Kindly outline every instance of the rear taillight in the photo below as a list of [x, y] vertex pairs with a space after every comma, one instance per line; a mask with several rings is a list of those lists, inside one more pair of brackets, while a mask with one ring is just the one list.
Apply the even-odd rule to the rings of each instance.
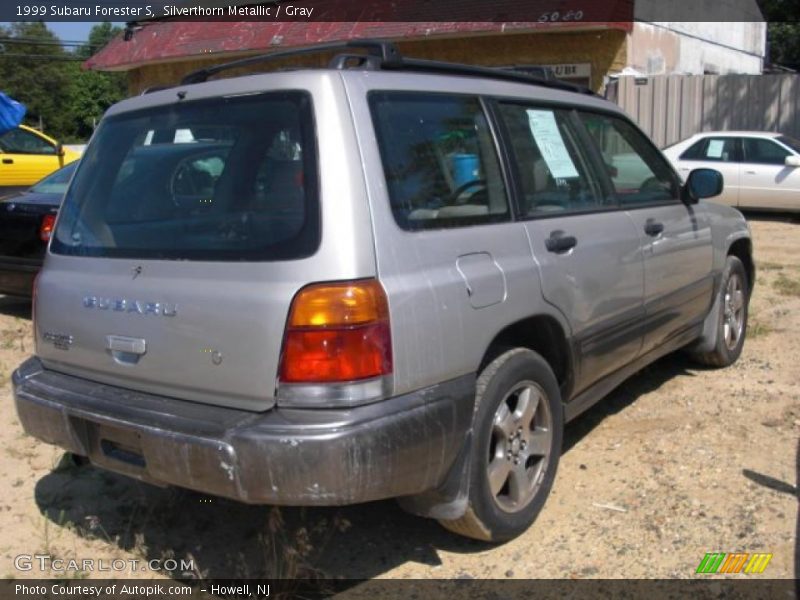
[[48, 214], [43, 217], [40, 228], [39, 235], [41, 241], [46, 242], [50, 240], [54, 226], [56, 218], [56, 214]]
[[293, 300], [286, 329], [279, 373], [280, 383], [325, 383], [358, 381], [390, 374], [392, 370], [391, 340], [388, 305], [383, 287], [375, 279], [351, 282], [315, 284], [300, 290]]

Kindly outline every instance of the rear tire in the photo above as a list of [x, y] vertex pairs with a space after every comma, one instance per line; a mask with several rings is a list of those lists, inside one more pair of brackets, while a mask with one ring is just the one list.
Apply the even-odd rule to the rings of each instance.
[[708, 352], [691, 354], [693, 358], [698, 362], [707, 366], [718, 368], [726, 367], [734, 363], [740, 356], [746, 336], [748, 314], [749, 296], [751, 287], [743, 264], [740, 259], [734, 256], [728, 256], [722, 279], [720, 292], [717, 299], [719, 318], [716, 343], [714, 349]]
[[563, 411], [558, 383], [547, 362], [538, 354], [526, 348], [515, 348], [504, 353], [492, 361], [481, 373], [477, 382], [467, 511], [460, 519], [439, 521], [449, 531], [471, 538], [493, 542], [507, 541], [523, 533], [533, 522], [541, 510], [551, 490], [561, 453], [563, 434]]

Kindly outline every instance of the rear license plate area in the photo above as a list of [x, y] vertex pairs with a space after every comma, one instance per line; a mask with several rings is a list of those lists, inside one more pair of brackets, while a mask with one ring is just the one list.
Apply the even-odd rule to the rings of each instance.
[[92, 450], [92, 457], [95, 461], [108, 464], [115, 463], [119, 466], [123, 465], [139, 469], [145, 469], [147, 465], [142, 450], [141, 436], [138, 432], [103, 424], [88, 423], [88, 427]]

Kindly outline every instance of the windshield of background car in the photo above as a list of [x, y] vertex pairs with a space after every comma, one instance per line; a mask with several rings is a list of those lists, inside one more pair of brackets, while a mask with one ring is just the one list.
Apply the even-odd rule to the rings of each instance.
[[793, 150], [800, 155], [800, 140], [794, 138], [789, 136], [782, 135], [782, 136], [777, 137], [778, 141], [779, 141]]
[[309, 256], [316, 250], [320, 239], [315, 140], [310, 96], [302, 92], [277, 92], [180, 103], [117, 115], [104, 120], [82, 159], [63, 205], [50, 250], [59, 254], [138, 258], [214, 260], [286, 260]]
[[29, 192], [40, 194], [52, 194], [61, 196], [65, 193], [71, 177], [78, 163], [76, 161], [60, 169], [46, 177], [30, 188]]

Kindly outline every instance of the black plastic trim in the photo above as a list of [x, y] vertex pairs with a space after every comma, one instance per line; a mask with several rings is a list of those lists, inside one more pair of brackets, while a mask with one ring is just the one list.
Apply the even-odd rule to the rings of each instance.
[[[439, 487], [448, 475], [471, 430], [475, 389], [475, 374], [466, 375], [418, 391], [357, 408], [337, 409], [299, 409], [277, 408], [261, 413], [208, 405], [137, 392], [47, 370], [36, 357], [25, 362], [13, 375], [14, 396], [21, 424], [28, 434], [89, 459], [95, 465], [160, 485], [170, 484], [254, 504], [307, 505], [342, 505], [422, 493]], [[103, 452], [102, 439], [125, 450], [125, 454]]]

